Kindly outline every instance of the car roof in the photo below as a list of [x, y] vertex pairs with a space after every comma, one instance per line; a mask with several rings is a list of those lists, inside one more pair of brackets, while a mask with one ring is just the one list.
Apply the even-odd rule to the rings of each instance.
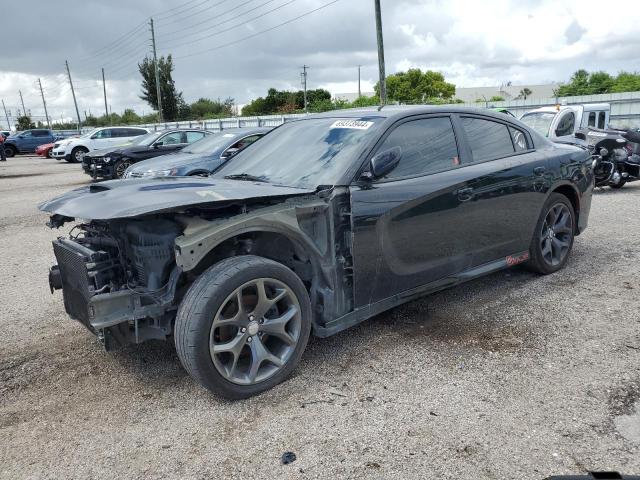
[[224, 133], [245, 134], [247, 135], [263, 133], [263, 134], [273, 130], [274, 127], [246, 127], [242, 128], [231, 128], [225, 129], [211, 133]]
[[318, 114], [309, 115], [309, 118], [356, 118], [369, 117], [386, 118], [403, 117], [413, 115], [441, 113], [457, 113], [478, 114], [504, 120], [505, 116], [503, 113], [495, 112], [485, 108], [477, 107], [444, 106], [434, 105], [386, 105], [383, 107], [371, 107], [337, 110], [330, 111]]

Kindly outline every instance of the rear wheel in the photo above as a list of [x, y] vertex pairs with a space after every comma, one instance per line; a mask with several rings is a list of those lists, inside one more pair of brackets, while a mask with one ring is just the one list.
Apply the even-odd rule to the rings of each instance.
[[14, 157], [17, 153], [17, 151], [15, 147], [11, 145], [6, 145], [5, 148], [5, 153], [6, 157]]
[[530, 258], [526, 265], [529, 269], [542, 274], [554, 273], [564, 267], [569, 256], [574, 241], [575, 223], [575, 213], [572, 205], [568, 198], [558, 193], [552, 193], [545, 203], [530, 246]]
[[287, 378], [298, 363], [307, 344], [311, 328], [311, 308], [308, 294], [300, 278], [286, 266], [265, 258], [247, 255], [225, 259], [204, 272], [189, 289], [178, 310], [175, 327], [175, 342], [178, 355], [185, 369], [202, 385], [217, 394], [230, 399], [246, 398], [271, 388]]
[[88, 149], [84, 147], [77, 147], [72, 150], [71, 155], [70, 154], [71, 160], [69, 161], [76, 163], [81, 163], [85, 154], [88, 153]]

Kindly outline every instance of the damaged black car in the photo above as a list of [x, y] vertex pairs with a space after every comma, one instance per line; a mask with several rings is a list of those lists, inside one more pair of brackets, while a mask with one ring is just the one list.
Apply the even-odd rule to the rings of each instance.
[[485, 110], [443, 107], [386, 107], [330, 112], [285, 123], [240, 153], [209, 178], [174, 177], [104, 182], [77, 189], [40, 206], [50, 214], [50, 227], [76, 222], [68, 235], [52, 242], [57, 263], [49, 272], [52, 291], [62, 289], [66, 312], [98, 336], [107, 348], [154, 339], [173, 340], [183, 366], [199, 383], [227, 398], [244, 398], [271, 388], [288, 377], [299, 361], [311, 334], [324, 338], [410, 300], [519, 263], [544, 275], [564, 267], [576, 236], [587, 227], [594, 179], [589, 152], [577, 147], [553, 144], [513, 118]]

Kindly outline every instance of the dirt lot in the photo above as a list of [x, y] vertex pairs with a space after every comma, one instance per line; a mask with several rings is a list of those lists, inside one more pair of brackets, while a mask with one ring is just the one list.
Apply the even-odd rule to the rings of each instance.
[[[2, 240], [0, 304], [0, 477], [4, 479], [39, 478], [367, 478], [541, 479], [551, 474], [606, 470], [640, 474], [640, 184], [627, 185], [620, 191], [603, 190], [595, 193], [589, 229], [579, 237], [566, 270], [544, 278], [515, 268], [403, 306], [334, 337], [312, 342], [293, 378], [261, 396], [243, 402], [223, 402], [197, 386], [184, 372], [171, 345], [155, 343], [107, 354], [85, 329], [65, 316], [60, 292], [50, 295], [46, 271], [53, 262], [50, 240], [63, 233], [45, 228], [46, 217], [35, 209], [39, 202], [88, 182], [78, 165], [21, 156], [0, 164], [0, 232]], [[280, 458], [285, 451], [296, 452], [296, 462], [282, 466]]]

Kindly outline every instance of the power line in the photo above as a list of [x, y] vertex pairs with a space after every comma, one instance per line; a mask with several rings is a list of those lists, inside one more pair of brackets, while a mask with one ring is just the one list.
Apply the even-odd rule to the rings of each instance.
[[290, 19], [286, 21], [248, 36], [207, 49], [180, 56], [173, 58], [180, 59], [187, 58], [217, 50], [239, 43], [274, 30], [294, 22], [300, 19], [332, 5], [341, 0], [334, 0], [321, 6]]
[[197, 2], [199, 0], [190, 0], [185, 3], [173, 8], [159, 12], [149, 16], [148, 18], [154, 17], [152, 18], [160, 19], [171, 16], [174, 11], [178, 10], [183, 11], [187, 11], [208, 2], [210, 0], [201, 0], [198, 4], [191, 7], [184, 8], [189, 4]]
[[286, 2], [276, 7], [261, 14], [233, 25], [225, 29], [219, 30], [213, 33], [191, 41], [181, 43], [173, 44], [169, 47], [168, 47], [163, 50], [167, 50], [170, 48], [177, 48], [188, 45], [216, 36], [220, 35], [227, 32], [235, 29], [252, 21], [256, 20], [276, 11], [281, 9], [297, 1], [298, 0], [289, 0]]
[[183, 22], [185, 19], [190, 18], [196, 15], [198, 15], [210, 9], [227, 2], [228, 0], [221, 0], [221, 1], [215, 4], [211, 5], [207, 5], [202, 9], [192, 13], [188, 15], [175, 17], [170, 17], [170, 19], [172, 23], [176, 23]]
[[[191, 28], [204, 24], [223, 16], [245, 5], [256, 0], [249, 0], [228, 10], [215, 15], [214, 17], [211, 17], [194, 24], [190, 25]], [[225, 23], [238, 17], [233, 17], [229, 19], [201, 30], [188, 32], [185, 36], [190, 36], [196, 34], [201, 33], [221, 24]], [[184, 29], [179, 29], [169, 32], [163, 33], [162, 39], [165, 41], [169, 38], [177, 33], [180, 34], [185, 34]], [[263, 3], [244, 12], [239, 15], [243, 15], [259, 8], [269, 3], [271, 3], [276, 0], [269, 0]]]

